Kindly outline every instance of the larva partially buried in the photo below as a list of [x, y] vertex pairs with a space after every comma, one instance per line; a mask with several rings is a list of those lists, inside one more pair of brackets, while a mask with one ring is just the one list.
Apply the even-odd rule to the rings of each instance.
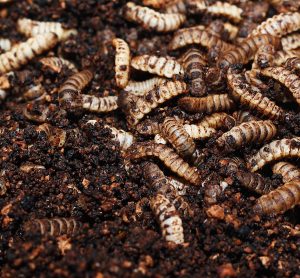
[[166, 167], [170, 168], [170, 170], [187, 181], [194, 185], [200, 185], [201, 181], [201, 177], [196, 167], [192, 167], [186, 162], [176, 153], [170, 148], [164, 145], [160, 144], [156, 144], [152, 142], [147, 142], [143, 143], [136, 143], [131, 146], [127, 151], [124, 157], [131, 160], [134, 160], [149, 156], [153, 156], [158, 158], [164, 163]]
[[125, 150], [131, 146], [134, 142], [135, 140], [132, 134], [121, 129], [117, 129], [113, 127], [106, 125], [104, 127], [110, 130], [113, 136], [113, 140], [118, 142], [121, 148], [121, 149]]
[[278, 188], [265, 195], [261, 196], [257, 201], [253, 208], [253, 211], [258, 214], [264, 214], [271, 215], [284, 213], [286, 211], [293, 208], [296, 205], [300, 204], [300, 179], [296, 179], [286, 183]]
[[234, 127], [216, 140], [218, 147], [227, 152], [233, 151], [242, 148], [245, 144], [256, 143], [260, 143], [268, 141], [275, 136], [277, 132], [277, 128], [272, 122], [268, 120], [269, 121], [254, 121], [246, 122]]
[[296, 179], [300, 179], [300, 171], [299, 167], [287, 162], [279, 162], [275, 164], [274, 164], [272, 168], [273, 173], [282, 175], [282, 179], [284, 183], [289, 182]]
[[248, 168], [253, 172], [254, 172], [262, 168], [266, 164], [279, 159], [289, 158], [296, 157], [300, 157], [300, 140], [299, 136], [291, 139], [284, 139], [272, 141], [272, 142], [263, 146], [256, 154], [252, 156], [248, 159], [247, 164]]
[[138, 96], [142, 96], [144, 95], [151, 90], [167, 81], [167, 79], [166, 78], [158, 77], [154, 77], [144, 81], [134, 81], [130, 80], [124, 90], [130, 93]]
[[281, 41], [282, 46], [283, 50], [291, 50], [296, 49], [300, 47], [300, 33], [295, 33], [288, 35], [282, 38]]
[[179, 28], [179, 27], [186, 19], [185, 15], [181, 14], [166, 14], [160, 13], [149, 8], [136, 5], [132, 2], [128, 2], [125, 6], [124, 11], [124, 16], [128, 21], [132, 21], [142, 25], [142, 27], [149, 30], [153, 30], [159, 32], [166, 32], [173, 31]]
[[152, 55], [140, 55], [142, 56], [137, 56], [131, 59], [131, 66], [136, 69], [139, 70], [144, 71], [161, 76], [164, 76], [168, 78], [172, 78], [175, 75], [182, 75], [184, 74], [184, 70], [180, 63], [179, 63], [175, 60], [168, 58], [163, 57], [159, 57]]
[[68, 235], [72, 235], [78, 231], [81, 228], [82, 224], [74, 219], [72, 218], [54, 218], [50, 219], [38, 219], [30, 220], [24, 224], [24, 229], [25, 233], [36, 233], [47, 236], [52, 236], [56, 237], [64, 234]]
[[178, 101], [178, 105], [185, 110], [189, 112], [204, 112], [208, 114], [210, 114], [214, 112], [223, 111], [228, 111], [234, 108], [234, 103], [232, 99], [230, 98], [228, 94], [219, 94], [221, 95], [213, 94], [215, 95], [210, 95], [206, 97], [197, 98], [193, 97], [186, 97], [182, 98]]
[[64, 67], [69, 70], [76, 72], [78, 71], [75, 65], [71, 62], [63, 58], [59, 57], [47, 57], [39, 59], [39, 61], [42, 65], [42, 68], [50, 68], [53, 72], [60, 73], [63, 68]]
[[51, 145], [59, 147], [61, 147], [65, 144], [66, 138], [66, 131], [63, 130], [63, 129], [52, 126], [49, 124], [45, 123], [36, 127], [36, 129], [37, 132], [43, 132], [46, 134]]
[[26, 64], [36, 56], [54, 47], [58, 41], [56, 34], [52, 33], [48, 33], [46, 34], [38, 35], [32, 38], [30, 38], [26, 41], [19, 44], [11, 49], [11, 50], [0, 55], [0, 73], [3, 74], [18, 69], [22, 66]]
[[218, 112], [204, 117], [197, 125], [197, 126], [202, 127], [207, 127], [215, 129], [218, 129], [224, 127], [228, 129], [231, 129], [234, 125], [235, 127], [236, 122], [235, 118], [231, 116], [226, 113], [222, 112]]
[[129, 79], [130, 69], [130, 51], [129, 46], [126, 41], [123, 40], [119, 38], [116, 38], [112, 40], [112, 45], [116, 48], [115, 61], [115, 77], [117, 86], [121, 88], [125, 88], [128, 83]]
[[156, 194], [150, 201], [150, 205], [153, 211], [157, 218], [161, 228], [163, 236], [167, 242], [171, 242], [176, 244], [180, 244], [184, 243], [184, 236], [182, 224], [182, 221], [177, 210], [166, 197], [161, 194]]

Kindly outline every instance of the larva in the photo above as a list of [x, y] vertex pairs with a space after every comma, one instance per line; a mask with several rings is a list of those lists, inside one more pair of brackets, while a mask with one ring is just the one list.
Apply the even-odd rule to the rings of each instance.
[[5, 38], [0, 38], [0, 48], [4, 51], [9, 51], [11, 49], [12, 45], [10, 40]]
[[295, 34], [291, 34], [282, 38], [281, 41], [282, 46], [283, 50], [291, 50], [296, 49], [300, 47], [300, 33], [293, 33]]
[[45, 88], [41, 85], [43, 84], [38, 84], [33, 86], [32, 86], [27, 90], [23, 93], [23, 95], [24, 99], [29, 100], [35, 100], [42, 97], [46, 92]]
[[113, 136], [113, 140], [118, 142], [122, 150], [123, 148], [124, 150], [130, 147], [134, 142], [135, 141], [133, 135], [129, 132], [123, 131], [125, 130], [117, 129], [116, 128], [106, 125], [104, 127], [109, 129], [111, 132]]
[[257, 173], [253, 173], [239, 170], [234, 175], [241, 185], [246, 188], [259, 194], [266, 194], [273, 190], [274, 189], [271, 183], [272, 182], [267, 181], [264, 177]]
[[218, 128], [226, 127], [227, 129], [231, 129], [234, 125], [235, 127], [236, 122], [235, 118], [231, 116], [226, 113], [222, 112], [218, 112], [204, 117], [203, 120], [198, 123], [197, 126], [202, 127], [207, 127], [215, 129], [220, 129]]
[[207, 6], [206, 11], [214, 15], [227, 17], [228, 18], [232, 20], [233, 22], [237, 23], [241, 21], [242, 19], [241, 15], [242, 15], [243, 10], [240, 8], [236, 6], [225, 2], [225, 3], [218, 1], [213, 4], [209, 6]]
[[153, 8], [159, 9], [164, 7], [170, 4], [172, 4], [177, 1], [175, 0], [143, 0], [143, 5], [148, 6], [155, 7]]
[[136, 5], [132, 2], [128, 2], [125, 6], [124, 13], [125, 18], [129, 21], [135, 22], [142, 25], [142, 27], [149, 30], [153, 30], [159, 32], [167, 32], [177, 30], [181, 24], [185, 21], [186, 17], [182, 14], [163, 14], [153, 10], [149, 8]]
[[171, 242], [176, 244], [180, 244], [184, 243], [184, 236], [183, 232], [182, 221], [177, 210], [166, 197], [161, 194], [157, 194], [155, 197], [151, 198], [150, 203], [151, 208], [156, 216], [159, 222], [162, 232], [163, 236], [167, 242]]
[[53, 72], [60, 73], [64, 67], [69, 70], [76, 72], [78, 71], [75, 65], [71, 62], [63, 58], [59, 57], [47, 57], [39, 59], [39, 61], [42, 65], [42, 68], [50, 68]]
[[4, 178], [0, 177], [0, 196], [6, 195], [5, 194], [7, 191], [6, 182]]
[[199, 44], [204, 47], [211, 49], [212, 47], [216, 47], [222, 52], [228, 51], [228, 50], [233, 48], [233, 45], [230, 44], [223, 41], [217, 36], [216, 36], [201, 28], [197, 27], [190, 27], [192, 28], [187, 28], [177, 31], [168, 46], [169, 50], [176, 50], [176, 49], [184, 47], [191, 44]]
[[292, 94], [298, 104], [300, 105], [300, 78], [298, 75], [294, 74], [286, 68], [277, 66], [279, 67], [270, 67], [262, 69], [261, 70], [261, 74], [268, 77], [272, 78], [278, 81], [282, 84], [287, 87]]
[[210, 95], [206, 97], [197, 98], [193, 97], [186, 97], [182, 98], [178, 101], [178, 105], [185, 110], [189, 112], [204, 112], [208, 114], [210, 114], [214, 112], [222, 111], [226, 111], [230, 110], [234, 108], [234, 103], [232, 99], [230, 98], [228, 94], [219, 94], [221, 95], [213, 94], [215, 95]]
[[272, 122], [268, 120], [269, 121], [253, 121], [242, 123], [237, 126], [232, 128], [230, 131], [226, 132], [220, 137], [216, 141], [217, 145], [225, 151], [231, 151], [242, 148], [245, 144], [256, 143], [261, 143], [269, 140], [275, 136], [277, 132], [277, 128]]
[[175, 60], [163, 57], [159, 57], [152, 55], [140, 55], [142, 56], [137, 56], [131, 59], [131, 66], [136, 69], [139, 70], [144, 71], [161, 76], [164, 76], [168, 78], [172, 78], [175, 75], [182, 75], [184, 74], [184, 70], [182, 66], [176, 61]]
[[273, 45], [267, 44], [260, 47], [254, 57], [254, 60], [252, 65], [252, 69], [256, 69], [265, 68], [271, 66], [272, 66], [275, 52], [275, 49]]
[[226, 175], [232, 176], [233, 175], [235, 176], [240, 167], [243, 167], [244, 165], [243, 161], [238, 157], [231, 157], [233, 158], [226, 157], [228, 158], [221, 159], [219, 162], [220, 168], [221, 166], [221, 171]]
[[35, 57], [48, 50], [54, 47], [58, 41], [57, 36], [53, 33], [46, 33], [48, 34], [38, 35], [32, 38], [30, 38], [25, 42], [19, 44], [11, 49], [11, 50], [0, 55], [0, 73], [3, 74], [15, 70], [19, 69], [21, 66], [26, 64]]
[[129, 46], [126, 41], [123, 40], [119, 38], [116, 38], [112, 40], [112, 45], [116, 48], [115, 61], [115, 77], [117, 86], [121, 88], [125, 88], [128, 83], [129, 79], [130, 69], [130, 51]]
[[294, 71], [299, 72], [300, 68], [300, 57], [291, 57], [293, 58], [288, 58], [285, 63], [284, 66], [286, 68], [291, 71]]
[[153, 77], [153, 78], [143, 81], [134, 81], [130, 80], [124, 90], [130, 93], [138, 96], [142, 96], [151, 90], [160, 85], [164, 83], [167, 79], [160, 77]]
[[160, 131], [159, 123], [155, 121], [148, 119], [147, 119], [142, 122], [136, 125], [135, 130], [139, 133], [143, 135], [151, 135], [158, 134]]
[[186, 0], [187, 5], [190, 10], [191, 13], [196, 13], [205, 11], [208, 5], [206, 0]]
[[300, 3], [298, 1], [288, 0], [268, 0], [266, 1], [273, 5], [275, 9], [279, 12], [286, 12], [295, 11], [299, 10], [300, 6]]
[[250, 110], [256, 110], [261, 114], [271, 119], [281, 119], [285, 112], [272, 101], [265, 97], [259, 92], [254, 93], [251, 89], [249, 84], [245, 83], [245, 78], [240, 74], [235, 74], [230, 68], [227, 74], [227, 78], [228, 84], [231, 90], [232, 97], [243, 105], [244, 105], [250, 108]]
[[300, 57], [300, 49], [298, 50], [286, 50], [278, 51], [275, 53], [274, 60], [274, 64], [279, 66], [285, 63], [287, 59], [295, 57]]
[[194, 96], [201, 96], [205, 95], [206, 92], [205, 77], [204, 69], [207, 63], [205, 58], [203, 54], [197, 49], [195, 48], [190, 48], [182, 57], [182, 61], [183, 67], [188, 79], [191, 83], [190, 89], [190, 93]]
[[136, 125], [146, 114], [150, 113], [152, 109], [156, 108], [158, 105], [176, 96], [187, 92], [186, 83], [179, 81], [167, 81], [167, 82], [151, 90], [143, 96], [137, 96], [125, 94], [125, 93], [119, 96], [119, 105], [123, 110], [127, 116], [127, 120], [130, 125]]
[[178, 194], [178, 195], [183, 196], [187, 194], [187, 192], [188, 186], [176, 179], [177, 178], [172, 177], [168, 177], [169, 182], [171, 186], [175, 189]]
[[46, 134], [51, 145], [59, 147], [61, 147], [65, 144], [66, 138], [66, 133], [63, 129], [54, 127], [49, 124], [45, 123], [41, 125], [39, 125], [36, 129], [36, 131], [40, 132], [44, 132]]
[[280, 174], [284, 183], [289, 182], [296, 179], [300, 179], [300, 169], [294, 165], [290, 163], [286, 162], [279, 162], [275, 164], [274, 164], [272, 168], [273, 173], [276, 174]]
[[191, 124], [187, 124], [183, 125], [184, 130], [188, 133], [191, 138], [196, 139], [203, 139], [211, 137], [216, 131], [214, 128], [209, 128], [211, 127], [206, 126]]
[[185, 0], [177, 0], [173, 1], [165, 6], [165, 12], [168, 13], [173, 13], [178, 14], [176, 13], [186, 14], [187, 11], [185, 3]]
[[133, 160], [149, 156], [154, 156], [161, 160], [165, 165], [167, 167], [173, 172], [184, 179], [192, 184], [196, 185], [200, 185], [201, 181], [201, 177], [196, 167], [192, 167], [186, 162], [176, 153], [170, 148], [165, 145], [152, 143], [153, 142], [147, 142], [143, 143], [136, 143], [131, 146], [127, 151], [125, 158]]
[[[118, 98], [119, 97], [115, 96], [98, 97], [90, 95], [82, 94], [80, 95], [81, 99], [81, 107], [86, 110], [93, 112], [101, 113], [104, 112], [109, 112], [117, 109], [118, 107]], [[73, 102], [76, 103], [76, 100]]]
[[265, 214], [269, 215], [280, 214], [292, 208], [300, 203], [300, 179], [296, 179], [286, 183], [282, 186], [272, 191], [266, 195], [261, 196], [257, 201], [252, 210], [257, 214]]
[[245, 110], [241, 110], [237, 111], [233, 113], [233, 117], [235, 118], [237, 123], [241, 123], [245, 122], [254, 121], [258, 120], [258, 118], [252, 115], [249, 111]]
[[38, 233], [45, 236], [52, 236], [56, 237], [64, 234], [68, 235], [72, 235], [74, 234], [81, 228], [82, 224], [74, 219], [70, 218], [54, 218], [50, 219], [38, 219], [30, 220], [24, 224], [24, 231], [27, 233]]
[[262, 168], [266, 164], [279, 159], [295, 157], [300, 157], [300, 138], [296, 137], [297, 138], [287, 139], [275, 140], [270, 143], [265, 145], [254, 155], [248, 159], [247, 167], [252, 171], [250, 172], [254, 172]]
[[59, 40], [65, 40], [72, 35], [77, 35], [78, 32], [74, 29], [65, 29], [63, 28], [61, 23], [55, 22], [47, 22], [35, 21], [30, 19], [24, 18], [17, 20], [17, 25], [18, 31], [28, 37], [35, 37], [36, 35], [50, 33], [55, 33], [58, 37]]
[[268, 34], [275, 37], [281, 37], [287, 34], [297, 31], [300, 27], [300, 13], [298, 12], [290, 12], [286, 13], [282, 13], [274, 16], [261, 23], [257, 28], [252, 31], [251, 36], [261, 34]]

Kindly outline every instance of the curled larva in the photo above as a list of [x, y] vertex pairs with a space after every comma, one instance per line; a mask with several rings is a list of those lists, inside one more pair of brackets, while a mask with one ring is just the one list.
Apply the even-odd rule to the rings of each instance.
[[253, 211], [258, 214], [269, 214], [271, 215], [284, 213], [286, 211], [292, 208], [300, 203], [300, 179], [296, 179], [286, 183], [278, 188], [265, 195], [261, 196], [257, 201], [253, 208]]
[[147, 114], [151, 112], [151, 110], [155, 108], [160, 104], [176, 96], [187, 92], [186, 83], [179, 81], [167, 81], [167, 82], [151, 90], [143, 96], [137, 96], [124, 93], [120, 95], [118, 101], [119, 105], [127, 116], [127, 120], [130, 125], [135, 125]]
[[49, 32], [55, 33], [58, 37], [59, 40], [64, 40], [68, 38], [69, 36], [78, 34], [76, 33], [78, 32], [74, 29], [65, 29], [63, 28], [61, 23], [57, 22], [47, 22], [35, 21], [30, 19], [24, 18], [18, 20], [17, 25], [18, 31], [28, 37], [33, 37], [37, 35], [42, 34], [51, 33]]
[[225, 3], [218, 1], [213, 4], [209, 6], [205, 9], [205, 11], [214, 15], [227, 17], [228, 18], [237, 23], [241, 21], [242, 19], [241, 15], [242, 15], [243, 10], [235, 5], [230, 4], [225, 2]]
[[272, 36], [281, 37], [287, 34], [297, 31], [300, 27], [300, 13], [298, 12], [289, 12], [287, 13], [282, 13], [274, 16], [261, 23], [258, 27], [254, 29], [250, 35], [251, 36], [261, 34], [268, 34]]
[[195, 48], [190, 48], [182, 57], [182, 62], [186, 75], [188, 79], [191, 84], [190, 87], [190, 91], [191, 95], [196, 96], [202, 96], [206, 94], [205, 75], [204, 70], [207, 63], [205, 57], [200, 50], [199, 50]]
[[112, 45], [116, 48], [115, 61], [115, 77], [117, 86], [121, 88], [125, 88], [128, 83], [129, 79], [130, 69], [130, 51], [129, 46], [126, 41], [123, 40], [119, 38], [116, 38], [112, 40]]
[[204, 47], [211, 49], [212, 47], [216, 47], [222, 52], [228, 51], [228, 50], [233, 48], [233, 45], [232, 45], [221, 40], [220, 37], [214, 35], [205, 30], [204, 30], [200, 27], [190, 27], [192, 28], [187, 28], [177, 31], [168, 46], [169, 50], [176, 50], [176, 49], [184, 47], [191, 44], [199, 44]]
[[74, 219], [70, 218], [53, 218], [51, 219], [38, 219], [30, 220], [24, 224], [24, 231], [27, 233], [36, 233], [47, 236], [55, 236], [53, 237], [59, 236], [64, 234], [68, 235], [72, 235], [74, 234], [81, 228], [82, 224]]
[[143, 135], [154, 135], [159, 133], [160, 131], [160, 127], [158, 122], [150, 119], [147, 119], [143, 121], [136, 125], [135, 130], [139, 133]]
[[6, 195], [4, 194], [7, 192], [7, 188], [5, 179], [2, 177], [0, 177], [0, 196]]
[[275, 53], [274, 60], [274, 64], [279, 66], [283, 64], [287, 61], [287, 59], [295, 57], [300, 57], [300, 49], [296, 49], [298, 50], [286, 50], [278, 51]]
[[11, 50], [0, 55], [0, 73], [3, 74], [15, 70], [19, 69], [21, 66], [26, 64], [36, 56], [54, 47], [58, 40], [56, 34], [52, 33], [46, 33], [48, 34], [38, 35], [32, 38], [30, 38], [25, 42], [19, 44], [11, 49]]
[[59, 57], [47, 57], [39, 59], [39, 61], [42, 65], [42, 68], [50, 68], [53, 72], [60, 73], [63, 68], [64, 67], [69, 70], [76, 72], [78, 71], [75, 65], [71, 62], [63, 58]]
[[231, 129], [234, 125], [235, 127], [236, 122], [235, 118], [231, 116], [226, 113], [222, 112], [218, 112], [204, 117], [197, 125], [197, 126], [202, 127], [207, 127], [215, 129], [218, 129], [224, 127], [228, 129]]
[[106, 125], [104, 127], [109, 129], [111, 132], [113, 136], [113, 140], [119, 143], [120, 147], [125, 150], [126, 149], [130, 147], [134, 142], [134, 138], [132, 134], [129, 132], [123, 131], [125, 130], [117, 129], [116, 128]]
[[[105, 112], [109, 112], [117, 109], [118, 107], [118, 96], [114, 96], [98, 97], [91, 95], [82, 94], [80, 97], [81, 99], [81, 107], [86, 110], [93, 112], [97, 112], [100, 113]], [[75, 99], [73, 103], [77, 102]]]
[[180, 63], [179, 63], [175, 60], [168, 58], [163, 57], [159, 57], [152, 55], [140, 55], [142, 56], [137, 56], [131, 59], [131, 66], [136, 69], [139, 70], [144, 71], [161, 76], [164, 76], [168, 78], [172, 78], [175, 75], [182, 75], [184, 74], [184, 70]]
[[231, 94], [234, 99], [252, 110], [256, 110], [261, 114], [271, 119], [281, 119], [285, 112], [272, 101], [266, 97], [265, 97], [259, 92], [253, 92], [249, 84], [245, 80], [244, 76], [241, 74], [235, 74], [230, 68], [227, 75], [228, 86], [231, 90]]
[[36, 129], [37, 132], [43, 132], [46, 134], [51, 145], [59, 147], [61, 147], [65, 144], [66, 138], [66, 131], [63, 130], [63, 129], [52, 126], [49, 124], [45, 123], [43, 124], [38, 126]]
[[272, 168], [273, 173], [282, 175], [282, 179], [284, 183], [289, 182], [296, 179], [300, 179], [300, 171], [299, 167], [287, 162], [279, 162], [275, 164], [274, 164]]
[[219, 94], [221, 95], [213, 94], [215, 95], [210, 95], [206, 97], [197, 98], [193, 97], [186, 97], [182, 98], [178, 101], [178, 105], [185, 110], [189, 112], [204, 112], [208, 114], [210, 114], [214, 112], [223, 111], [228, 111], [234, 108], [234, 103], [232, 99], [230, 98], [228, 94]]
[[295, 157], [300, 157], [300, 137], [295, 137], [297, 138], [287, 139], [275, 140], [270, 143], [265, 145], [254, 155], [248, 159], [247, 167], [253, 172], [254, 172], [262, 168], [266, 164], [279, 159]]
[[130, 93], [138, 96], [142, 96], [157, 86], [158, 86], [164, 83], [167, 79], [160, 77], [153, 77], [153, 78], [143, 81], [134, 81], [130, 80], [124, 90]]
[[300, 47], [300, 33], [294, 33], [296, 34], [291, 34], [282, 38], [281, 41], [282, 46], [283, 50], [289, 50], [298, 49], [296, 48]]
[[186, 14], [187, 11], [185, 3], [185, 0], [176, 0], [174, 1], [173, 1], [167, 5], [166, 5], [164, 9], [166, 13], [173, 13], [178, 14], [176, 13]]
[[160, 13], [149, 8], [136, 5], [132, 2], [128, 2], [125, 6], [124, 11], [124, 16], [128, 21], [132, 21], [142, 25], [142, 27], [149, 30], [153, 30], [159, 32], [167, 32], [177, 30], [181, 24], [185, 21], [186, 17], [182, 14], [166, 14]]
[[237, 123], [241, 123], [245, 122], [254, 121], [258, 120], [258, 118], [251, 114], [249, 111], [245, 110], [239, 110], [233, 113], [233, 117], [235, 118]]
[[241, 185], [246, 188], [259, 194], [266, 194], [270, 192], [270, 191], [274, 189], [271, 182], [265, 179], [264, 177], [257, 173], [248, 172], [239, 170], [234, 175]]
[[173, 172], [184, 179], [192, 184], [196, 185], [200, 185], [201, 181], [201, 177], [196, 167], [192, 167], [186, 162], [175, 152], [170, 148], [165, 145], [160, 144], [156, 144], [152, 142], [147, 142], [143, 143], [135, 143], [128, 149], [126, 153], [125, 158], [132, 160], [138, 159], [149, 156], [154, 156], [161, 160], [165, 165], [167, 167]]
[[184, 124], [183, 127], [190, 137], [194, 139], [203, 139], [211, 137], [216, 131], [214, 128], [209, 128], [211, 127], [206, 126], [191, 124]]
[[274, 79], [278, 81], [282, 84], [287, 87], [292, 94], [298, 104], [300, 105], [300, 78], [298, 75], [294, 74], [286, 68], [278, 66], [279, 67], [271, 67], [265, 68], [260, 71], [262, 75], [273, 78]]
[[9, 51], [11, 49], [12, 45], [10, 40], [5, 38], [0, 38], [0, 49], [2, 49], [4, 51]]
[[184, 235], [183, 231], [182, 222], [178, 212], [175, 207], [165, 196], [161, 194], [157, 194], [155, 197], [151, 198], [150, 203], [151, 208], [156, 216], [160, 225], [162, 232], [163, 236], [167, 242], [171, 242], [176, 244], [180, 244], [184, 243]]
[[245, 144], [256, 143], [260, 143], [268, 141], [273, 138], [276, 134], [277, 130], [276, 126], [270, 121], [254, 121], [246, 122], [234, 127], [216, 140], [218, 147], [227, 152], [242, 148]]

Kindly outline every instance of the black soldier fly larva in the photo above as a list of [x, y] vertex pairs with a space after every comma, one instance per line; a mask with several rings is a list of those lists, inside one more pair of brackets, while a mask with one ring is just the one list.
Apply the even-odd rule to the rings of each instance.
[[75, 65], [71, 62], [61, 57], [47, 57], [39, 59], [39, 61], [42, 65], [43, 70], [44, 69], [48, 68], [52, 70], [53, 72], [60, 73], [64, 67], [69, 70], [76, 72], [78, 71]]
[[272, 170], [274, 174], [280, 174], [284, 183], [289, 182], [296, 179], [300, 179], [300, 168], [288, 162], [277, 162], [272, 166]]

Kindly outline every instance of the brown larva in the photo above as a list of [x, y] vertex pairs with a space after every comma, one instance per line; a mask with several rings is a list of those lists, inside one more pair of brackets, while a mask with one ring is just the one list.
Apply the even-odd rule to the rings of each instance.
[[116, 48], [115, 61], [115, 77], [117, 86], [121, 88], [125, 88], [128, 83], [129, 79], [130, 69], [130, 51], [129, 46], [126, 41], [123, 40], [119, 38], [116, 38], [112, 40], [112, 45]]
[[149, 8], [136, 5], [132, 2], [128, 2], [125, 6], [124, 11], [124, 15], [127, 20], [135, 22], [142, 25], [142, 27], [149, 30], [153, 30], [159, 32], [167, 32], [177, 30], [181, 24], [185, 21], [186, 17], [182, 14], [163, 14], [153, 10]]
[[280, 174], [284, 183], [289, 182], [296, 179], [300, 179], [300, 169], [294, 165], [290, 163], [286, 162], [279, 162], [275, 164], [274, 164], [272, 168], [273, 173], [276, 174]]
[[268, 120], [269, 121], [254, 121], [246, 122], [234, 127], [216, 140], [218, 147], [227, 152], [233, 151], [251, 143], [260, 143], [268, 141], [276, 135], [277, 131], [276, 126], [272, 122]]
[[275, 52], [275, 49], [273, 45], [267, 44], [260, 47], [254, 57], [254, 60], [252, 65], [252, 69], [256, 69], [265, 68], [271, 66], [272, 66]]
[[296, 34], [291, 34], [282, 38], [281, 41], [282, 46], [283, 50], [291, 50], [296, 49], [300, 47], [300, 33], [294, 33]]
[[136, 96], [128, 94], [121, 94], [118, 101], [119, 105], [127, 116], [127, 120], [130, 125], [135, 125], [147, 114], [151, 112], [151, 110], [155, 108], [160, 104], [176, 96], [187, 92], [186, 83], [179, 81], [167, 81], [167, 82], [153, 89], [147, 93], [143, 96]]
[[163, 57], [159, 57], [152, 55], [140, 55], [142, 56], [137, 56], [131, 59], [131, 66], [136, 69], [139, 70], [144, 71], [161, 76], [164, 76], [168, 78], [172, 78], [175, 75], [182, 75], [184, 74], [184, 70], [182, 66], [176, 61], [172, 59]]
[[273, 5], [276, 10], [276, 11], [284, 13], [294, 11], [296, 11], [300, 9], [300, 3], [299, 1], [289, 0], [266, 0], [272, 5]]
[[295, 137], [297, 138], [287, 139], [275, 140], [270, 143], [263, 146], [256, 154], [249, 158], [247, 164], [249, 169], [254, 172], [262, 168], [266, 164], [279, 159], [295, 157], [300, 157], [300, 137]]
[[286, 68], [277, 66], [279, 67], [269, 67], [261, 70], [261, 74], [263, 75], [274, 79], [282, 84], [287, 87], [292, 94], [298, 104], [300, 105], [300, 78], [298, 75], [294, 74]]
[[182, 221], [177, 210], [165, 196], [161, 194], [158, 194], [150, 200], [150, 205], [153, 211], [157, 218], [161, 228], [163, 236], [167, 242], [171, 242], [176, 244], [180, 244], [184, 243], [184, 236], [183, 232]]
[[243, 75], [234, 73], [233, 70], [229, 69], [227, 77], [228, 84], [231, 90], [232, 97], [237, 101], [246, 106], [250, 108], [250, 110], [256, 110], [261, 114], [271, 119], [281, 119], [285, 112], [272, 101], [266, 97], [265, 97], [259, 92], [253, 92], [249, 84], [247, 84]]
[[160, 131], [159, 123], [155, 121], [148, 119], [147, 119], [136, 125], [135, 130], [139, 133], [143, 135], [149, 135], [147, 136], [158, 134]]
[[300, 49], [295, 49], [297, 50], [286, 50], [278, 51], [275, 53], [274, 60], [274, 64], [279, 66], [283, 64], [290, 58], [296, 57], [300, 57]]
[[44, 34], [49, 33], [51, 32], [56, 34], [57, 35], [59, 40], [66, 40], [69, 36], [73, 35], [77, 35], [77, 31], [74, 29], [65, 29], [63, 28], [61, 23], [57, 22], [47, 22], [35, 21], [30, 19], [24, 18], [17, 20], [17, 23], [18, 31], [28, 37], [33, 37], [40, 34]]
[[38, 219], [30, 220], [24, 224], [24, 231], [27, 233], [37, 233], [46, 236], [52, 236], [56, 237], [64, 234], [68, 235], [72, 235], [74, 234], [81, 228], [82, 224], [74, 219], [70, 218], [54, 218], [50, 219]]
[[8, 39], [4, 38], [0, 38], [0, 49], [4, 51], [9, 51], [11, 49], [12, 45], [11, 41]]
[[222, 112], [218, 112], [204, 117], [197, 125], [197, 126], [202, 127], [209, 127], [214, 129], [218, 129], [224, 127], [228, 129], [231, 129], [234, 125], [235, 127], [236, 122], [235, 118], [231, 116], [226, 113]]
[[44, 95], [45, 97], [46, 92], [45, 88], [41, 85], [43, 84], [36, 84], [38, 85], [30, 86], [23, 94], [24, 99], [29, 100], [34, 100], [41, 99]]
[[258, 118], [251, 114], [249, 111], [245, 110], [241, 110], [237, 111], [233, 113], [233, 117], [235, 118], [237, 123], [247, 122], [251, 121], [255, 121], [259, 119]]
[[246, 188], [259, 194], [266, 194], [270, 192], [270, 191], [274, 189], [271, 182], [267, 181], [264, 177], [257, 173], [248, 172], [239, 170], [241, 171], [237, 171], [234, 175], [241, 185]]
[[64, 67], [69, 70], [76, 72], [78, 71], [75, 65], [71, 62], [63, 58], [59, 57], [47, 57], [39, 59], [39, 61], [42, 65], [42, 68], [50, 68], [53, 72], [60, 73]]
[[45, 123], [41, 125], [39, 125], [36, 129], [36, 131], [40, 132], [44, 132], [46, 134], [51, 145], [59, 147], [61, 147], [65, 144], [66, 138], [66, 131], [62, 130], [64, 129], [54, 127], [49, 124]]
[[167, 80], [166, 78], [158, 77], [153, 77], [153, 78], [143, 81], [134, 81], [130, 80], [124, 90], [132, 94], [139, 96], [143, 96], [144, 95], [148, 92], [156, 87], [166, 82]]
[[113, 140], [119, 143], [120, 147], [120, 148], [124, 150], [128, 148], [134, 143], [134, 139], [133, 135], [129, 132], [123, 131], [125, 130], [117, 129], [116, 128], [106, 125], [104, 127], [109, 129], [111, 132], [113, 136]]
[[269, 215], [280, 214], [292, 208], [300, 203], [300, 179], [295, 179], [272, 191], [266, 195], [261, 196], [257, 201], [254, 207], [253, 206], [253, 211], [258, 214], [264, 214]]
[[188, 28], [182, 29], [176, 32], [168, 47], [170, 51], [171, 50], [176, 50], [176, 49], [184, 47], [191, 44], [199, 44], [204, 47], [210, 49], [213, 47], [217, 47], [222, 52], [228, 51], [229, 50], [233, 48], [233, 45], [232, 45], [221, 40], [219, 37], [212, 34], [205, 30], [204, 30], [200, 27], [190, 27], [192, 28]]
[[236, 6], [225, 2], [225, 3], [218, 1], [213, 4], [209, 6], [205, 9], [205, 11], [211, 14], [218, 16], [223, 16], [228, 18], [237, 23], [241, 21], [242, 19], [241, 15], [242, 15], [243, 10], [240, 8]]
[[198, 125], [192, 124], [184, 124], [183, 127], [190, 137], [194, 139], [203, 139], [211, 137], [216, 131], [214, 128], [211, 128], [207, 126], [203, 126], [199, 124]]
[[0, 55], [0, 73], [3, 74], [18, 69], [22, 66], [26, 64], [35, 57], [48, 50], [54, 47], [58, 41], [56, 34], [52, 33], [46, 33], [48, 34], [38, 35], [32, 38], [30, 38], [25, 42], [19, 44], [11, 49], [11, 50]]
[[128, 149], [125, 157], [129, 159], [133, 160], [149, 156], [154, 156], [161, 160], [165, 165], [167, 167], [176, 174], [192, 184], [196, 185], [200, 185], [201, 181], [201, 177], [196, 167], [192, 167], [186, 162], [176, 153], [170, 148], [165, 145], [160, 144], [156, 144], [152, 142], [147, 142], [143, 143], [135, 143]]
[[284, 13], [278, 14], [268, 19], [260, 24], [257, 28], [252, 31], [251, 36], [261, 34], [268, 34], [272, 36], [279, 37], [281, 37], [287, 34], [297, 31], [300, 27], [300, 13], [298, 12], [287, 12], [289, 13]]
[[291, 71], [292, 72], [296, 72], [298, 74], [300, 70], [300, 57], [293, 57], [288, 59], [287, 59], [285, 63], [284, 62], [284, 67]]
[[228, 94], [219, 94], [221, 95], [213, 94], [215, 95], [210, 95], [206, 97], [197, 98], [193, 97], [186, 97], [182, 98], [178, 101], [178, 105], [185, 110], [189, 112], [204, 112], [208, 114], [210, 114], [214, 112], [223, 111], [228, 111], [234, 108], [234, 103], [232, 99], [230, 98]]
[[206, 94], [205, 76], [204, 70], [207, 63], [205, 57], [200, 50], [199, 50], [195, 48], [190, 48], [182, 57], [182, 63], [186, 74], [188, 79], [191, 83], [190, 90], [191, 95], [196, 96], [202, 96]]
[[231, 157], [233, 158], [226, 157], [228, 158], [224, 158], [219, 161], [219, 164], [221, 168], [221, 170], [225, 175], [229, 175], [230, 176], [235, 175], [240, 168], [244, 166], [244, 164], [241, 158], [237, 157]]

